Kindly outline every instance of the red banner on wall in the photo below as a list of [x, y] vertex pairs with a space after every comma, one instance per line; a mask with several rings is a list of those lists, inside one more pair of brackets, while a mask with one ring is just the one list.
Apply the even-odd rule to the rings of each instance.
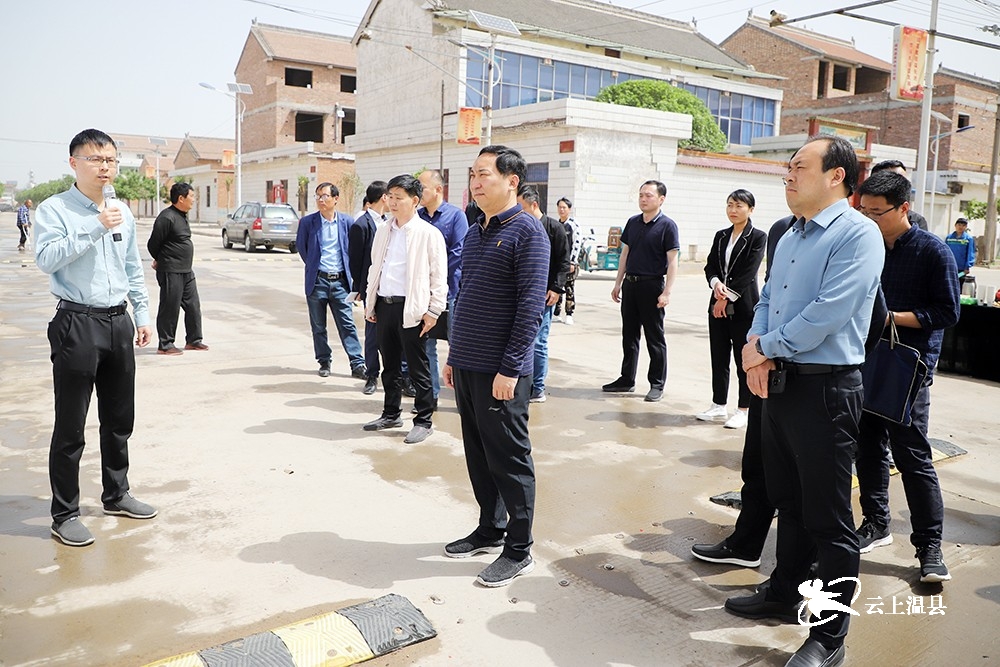
[[894, 100], [919, 101], [923, 100], [928, 35], [926, 31], [904, 26], [896, 26], [894, 30], [893, 43], [893, 58], [890, 85], [890, 98]]
[[481, 133], [483, 109], [475, 107], [460, 107], [458, 115], [457, 138], [457, 144], [466, 144], [479, 145]]

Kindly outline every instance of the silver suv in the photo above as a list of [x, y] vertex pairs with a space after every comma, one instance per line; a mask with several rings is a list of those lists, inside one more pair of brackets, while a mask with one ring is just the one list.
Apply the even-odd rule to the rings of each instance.
[[297, 252], [296, 239], [299, 216], [289, 204], [253, 202], [247, 202], [226, 218], [222, 225], [221, 237], [224, 248], [232, 248], [234, 243], [242, 243], [246, 252], [254, 252], [258, 246], [262, 246], [268, 251], [277, 246], [285, 247], [293, 254]]

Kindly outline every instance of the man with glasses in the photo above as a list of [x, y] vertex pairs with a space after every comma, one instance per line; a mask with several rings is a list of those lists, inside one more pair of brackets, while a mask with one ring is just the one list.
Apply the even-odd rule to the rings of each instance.
[[296, 244], [298, 252], [305, 263], [304, 283], [315, 355], [320, 367], [318, 373], [320, 377], [329, 377], [332, 351], [328, 341], [326, 309], [331, 310], [343, 348], [349, 359], [352, 377], [362, 380], [367, 380], [367, 370], [358, 333], [353, 319], [352, 304], [348, 300], [352, 281], [350, 269], [349, 236], [353, 220], [350, 216], [336, 211], [340, 191], [332, 183], [324, 182], [315, 189], [318, 211], [302, 218], [298, 226]]
[[[103, 513], [145, 520], [156, 516], [157, 510], [130, 495], [128, 444], [134, 426], [135, 362], [132, 340], [142, 348], [150, 342], [148, 298], [136, 235], [135, 219], [127, 208], [105, 200], [102, 189], [113, 182], [117, 171], [117, 151], [114, 141], [104, 132], [90, 128], [73, 137], [69, 147], [69, 164], [77, 177], [73, 187], [42, 202], [37, 209], [36, 265], [50, 277], [50, 290], [60, 300], [48, 330], [53, 370], [55, 421], [49, 452], [49, 473], [52, 490], [52, 535], [66, 546], [87, 546], [95, 540], [80, 520], [79, 475], [87, 413], [95, 385], [97, 390], [103, 489]], [[132, 305], [135, 328], [127, 314], [126, 297]]]
[[[768, 585], [751, 596], [730, 598], [725, 605], [728, 612], [752, 619], [771, 618], [793, 622], [798, 618], [799, 585], [817, 577], [832, 599], [846, 606], [852, 602], [859, 570], [860, 557], [851, 504], [852, 467], [862, 403], [861, 366], [884, 254], [877, 227], [847, 204], [858, 178], [859, 167], [854, 148], [842, 137], [813, 137], [791, 157], [785, 182], [786, 202], [797, 220], [778, 243], [770, 280], [764, 285], [742, 356], [749, 389], [762, 399], [762, 450], [768, 497], [778, 509], [777, 563]], [[823, 612], [810, 627], [809, 637], [788, 662], [787, 667], [833, 667], [843, 663], [849, 614], [835, 610]], [[816, 574], [809, 573], [815, 561]]]
[[[870, 176], [886, 170], [900, 175], [908, 179], [908, 173], [903, 163], [898, 160], [886, 160], [878, 163], [873, 166], [870, 171]], [[926, 231], [928, 228], [927, 220], [920, 214], [912, 210], [908, 210], [907, 216], [910, 226], [915, 226]]]
[[935, 583], [952, 578], [943, 560], [941, 546], [944, 516], [943, 500], [927, 435], [930, 399], [929, 390], [942, 342], [944, 329], [957, 323], [960, 312], [957, 268], [951, 252], [939, 238], [910, 224], [907, 214], [910, 183], [905, 177], [893, 172], [877, 172], [860, 187], [861, 212], [876, 222], [885, 242], [885, 263], [880, 278], [889, 310], [886, 322], [895, 321], [901, 343], [917, 349], [928, 368], [928, 376], [913, 402], [910, 425], [902, 425], [867, 412], [862, 415], [856, 465], [863, 521], [857, 531], [861, 554], [892, 543], [893, 537], [889, 529], [890, 514], [888, 504], [889, 450], [902, 479], [912, 528], [910, 539], [920, 563], [920, 581]]

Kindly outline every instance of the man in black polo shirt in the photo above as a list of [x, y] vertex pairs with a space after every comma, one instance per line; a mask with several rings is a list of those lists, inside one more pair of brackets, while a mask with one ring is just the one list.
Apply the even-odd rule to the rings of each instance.
[[604, 392], [634, 392], [641, 333], [645, 334], [650, 363], [648, 374], [650, 389], [644, 399], [650, 403], [661, 400], [667, 372], [667, 349], [664, 332], [664, 309], [669, 303], [671, 290], [676, 276], [679, 247], [678, 229], [676, 223], [662, 213], [661, 207], [665, 199], [666, 187], [661, 181], [649, 180], [642, 184], [639, 193], [639, 206], [642, 213], [629, 219], [621, 236], [622, 250], [614, 288], [611, 294], [613, 301], [621, 303], [623, 359], [620, 378], [602, 387]]
[[454, 308], [448, 362], [442, 372], [447, 386], [454, 387], [469, 475], [480, 511], [477, 528], [469, 535], [446, 545], [444, 554], [455, 559], [502, 551], [501, 556], [479, 574], [477, 581], [487, 587], [503, 586], [533, 569], [531, 527], [534, 509], [535, 479], [527, 421], [533, 362], [533, 348], [545, 304], [550, 245], [539, 221], [527, 213], [515, 202], [519, 184], [525, 180], [526, 164], [521, 154], [504, 146], [486, 146], [473, 164], [471, 192], [482, 212], [468, 231], [462, 253], [462, 282]]

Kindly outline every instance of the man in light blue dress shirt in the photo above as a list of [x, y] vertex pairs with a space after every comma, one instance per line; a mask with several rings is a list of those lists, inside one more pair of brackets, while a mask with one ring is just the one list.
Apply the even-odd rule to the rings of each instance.
[[[69, 163], [76, 175], [76, 184], [68, 190], [44, 200], [37, 209], [35, 255], [38, 268], [50, 276], [50, 290], [60, 300], [48, 330], [53, 367], [55, 422], [50, 446], [49, 471], [52, 490], [52, 535], [68, 546], [86, 546], [95, 540], [79, 519], [79, 472], [88, 407], [96, 384], [97, 389], [103, 488], [102, 497], [104, 514], [146, 519], [156, 516], [156, 509], [131, 497], [128, 480], [128, 441], [134, 425], [135, 360], [132, 342], [143, 348], [151, 339], [147, 293], [136, 235], [135, 222], [129, 210], [114, 200], [105, 200], [103, 189], [114, 181], [118, 163], [116, 146], [109, 135], [91, 128], [80, 133], [70, 142]], [[132, 305], [135, 328], [127, 314], [126, 297]]]
[[[862, 403], [861, 364], [884, 259], [884, 247], [876, 224], [850, 207], [848, 200], [858, 182], [859, 168], [854, 148], [844, 138], [814, 137], [792, 156], [785, 181], [786, 200], [796, 220], [777, 246], [769, 280], [763, 289], [742, 356], [749, 389], [763, 399], [762, 422], [763, 459], [768, 497], [778, 509], [777, 563], [768, 586], [751, 596], [729, 598], [726, 610], [747, 618], [773, 618], [810, 624], [810, 636], [787, 663], [787, 667], [833, 667], [843, 663], [849, 614], [838, 610], [823, 611], [818, 619], [798, 610], [801, 584], [817, 577], [834, 601], [848, 607], [854, 600], [860, 557], [851, 504], [853, 453], [857, 444]], [[815, 576], [809, 572], [814, 561], [817, 565]]]

